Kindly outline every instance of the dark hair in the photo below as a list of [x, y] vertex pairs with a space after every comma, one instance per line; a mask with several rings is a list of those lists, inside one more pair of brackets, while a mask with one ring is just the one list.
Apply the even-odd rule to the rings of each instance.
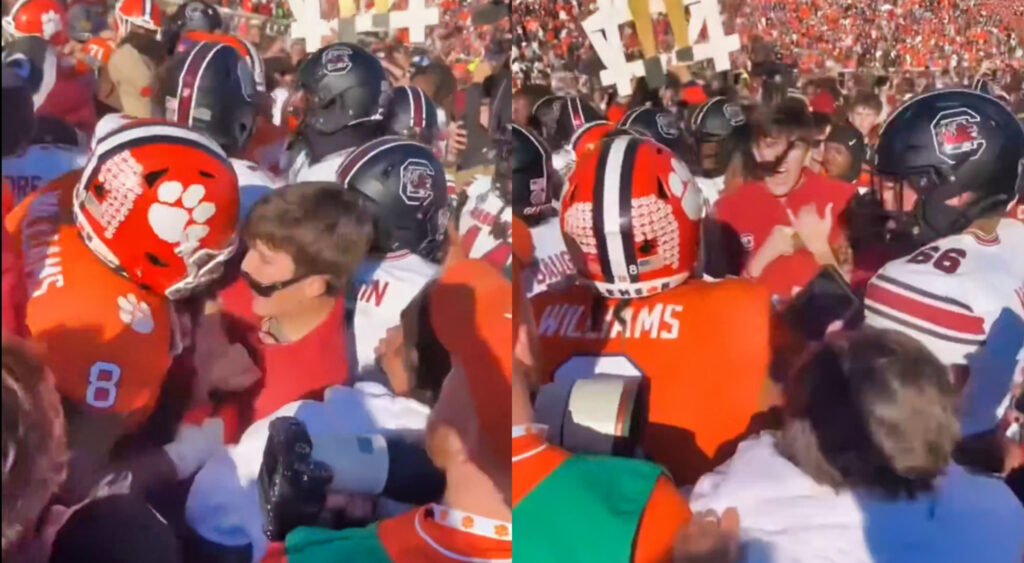
[[824, 133], [832, 123], [831, 115], [819, 112], [812, 112], [811, 115], [813, 132], [814, 131], [817, 136]]
[[899, 332], [864, 328], [858, 331], [838, 334], [821, 345], [798, 367], [786, 385], [786, 422], [778, 445], [781, 452], [817, 482], [837, 488], [867, 487], [895, 497], [908, 496], [931, 489], [934, 481], [951, 462], [954, 447], [961, 434], [954, 408], [955, 393], [945, 366], [919, 342]]
[[102, 561], [106, 563], [132, 563], [140, 561], [151, 563], [178, 563], [183, 561], [181, 545], [172, 528], [143, 500], [129, 494], [113, 494], [89, 502], [74, 512], [58, 532], [54, 540], [50, 563], [90, 561]]
[[753, 137], [754, 141], [767, 137], [794, 137], [809, 140], [813, 137], [815, 126], [807, 105], [802, 99], [787, 97], [756, 115], [752, 121]]
[[419, 67], [413, 72], [411, 78], [415, 78], [421, 76], [425, 76], [429, 81], [433, 90], [430, 94], [432, 95], [432, 100], [437, 106], [446, 108], [449, 107], [450, 98], [454, 95], [457, 88], [456, 80], [450, 68], [446, 65], [437, 62], [433, 62], [427, 65]]
[[[418, 300], [414, 300], [413, 303], [419, 302], [420, 310], [416, 313], [417, 321], [417, 337], [415, 345], [416, 355], [416, 364], [415, 377], [410, 396], [425, 404], [432, 406], [436, 403], [442, 384], [451, 370], [451, 356], [437, 338], [430, 320], [429, 299], [425, 298]], [[430, 284], [423, 291], [429, 291]]]
[[520, 97], [525, 97], [528, 101], [532, 113], [533, 106], [537, 104], [542, 99], [549, 96], [554, 95], [552, 90], [546, 86], [537, 84], [527, 84], [522, 86], [519, 90], [515, 92], [515, 96]]
[[51, 376], [37, 356], [30, 349], [27, 343], [16, 337], [5, 335], [2, 341], [2, 442], [3, 454], [2, 495], [2, 548], [5, 552], [37, 518], [65, 478], [67, 454], [64, 420], [60, 399]]
[[278, 188], [255, 203], [242, 230], [243, 239], [251, 247], [258, 240], [273, 249], [287, 253], [295, 263], [295, 275], [327, 275], [329, 279], [329, 293], [333, 294], [341, 290], [363, 259], [368, 250], [373, 237], [372, 216], [368, 203], [356, 192], [345, 190], [340, 184], [328, 182], [303, 182]]
[[878, 95], [870, 91], [863, 90], [857, 92], [852, 99], [850, 106], [851, 110], [858, 107], [866, 107], [878, 113], [882, 112], [883, 106], [882, 101]]

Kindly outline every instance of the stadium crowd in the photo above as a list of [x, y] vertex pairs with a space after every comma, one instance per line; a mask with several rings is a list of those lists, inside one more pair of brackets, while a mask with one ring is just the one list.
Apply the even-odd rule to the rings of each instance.
[[[3, 419], [2, 546], [4, 562], [565, 562], [901, 561], [1018, 563], [1024, 555], [1024, 122], [1015, 9], [995, 3], [910, 0], [872, 9], [843, 1], [725, 2], [729, 22], [745, 39], [729, 73], [677, 66], [658, 90], [637, 79], [628, 98], [599, 83], [600, 61], [578, 27], [596, 5], [577, 0], [448, 1], [421, 45], [401, 30], [309, 44], [232, 28], [220, 6], [189, 0], [167, 12], [150, 0], [65, 5], [59, 0], [21, 0], [5, 9], [3, 58]], [[662, 49], [673, 46], [666, 18], [654, 25]], [[639, 57], [636, 32], [625, 31], [624, 46]], [[913, 68], [922, 54], [938, 64], [924, 71]]]

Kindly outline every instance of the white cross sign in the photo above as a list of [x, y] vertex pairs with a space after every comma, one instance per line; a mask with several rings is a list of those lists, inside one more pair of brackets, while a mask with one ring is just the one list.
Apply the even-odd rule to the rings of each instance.
[[[630, 95], [633, 79], [645, 75], [643, 59], [627, 61], [619, 29], [620, 25], [632, 21], [627, 0], [598, 0], [598, 10], [582, 22], [583, 28], [605, 68], [600, 74], [600, 82], [605, 85], [615, 84], [619, 95]], [[740, 40], [737, 34], [726, 35], [722, 25], [721, 13], [717, 0], [682, 0], [690, 9], [688, 32], [693, 54], [693, 62], [711, 59], [717, 71], [730, 69], [729, 53], [740, 49]], [[650, 10], [653, 15], [665, 12], [663, 0], [650, 0]], [[662, 53], [662, 65], [667, 68], [676, 62], [674, 53]], [[703, 27], [707, 28], [707, 42], [697, 42]]]
[[[426, 0], [409, 0], [409, 7], [404, 10], [392, 10], [386, 13], [377, 13], [356, 8], [358, 12], [351, 16], [328, 20], [323, 18], [319, 0], [292, 0], [292, 6], [296, 19], [291, 26], [291, 38], [304, 38], [308, 50], [312, 51], [324, 46], [324, 37], [332, 37], [345, 41], [354, 41], [356, 34], [362, 33], [388, 31], [393, 32], [399, 29], [408, 29], [410, 43], [423, 43], [426, 39], [426, 29], [430, 26], [440, 24], [440, 10], [436, 7], [426, 7]], [[340, 4], [340, 13], [345, 14], [354, 8], [349, 4]]]
[[425, 0], [408, 0], [408, 9], [389, 12], [389, 24], [390, 30], [409, 29], [409, 43], [423, 43], [426, 39], [425, 31], [428, 26], [437, 25], [440, 21], [440, 15], [437, 7], [426, 8]]

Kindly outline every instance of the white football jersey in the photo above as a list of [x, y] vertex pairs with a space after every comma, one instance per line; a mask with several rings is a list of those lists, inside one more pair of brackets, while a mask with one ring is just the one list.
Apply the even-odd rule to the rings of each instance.
[[511, 230], [512, 210], [510, 205], [506, 205], [492, 187], [492, 177], [481, 175], [476, 177], [466, 191], [468, 200], [460, 215], [459, 224], [460, 245], [468, 257], [482, 259], [501, 269], [505, 269], [511, 264], [512, 246], [508, 239], [499, 240], [493, 236], [492, 230], [496, 220], [508, 225], [509, 235]]
[[550, 285], [575, 272], [575, 268], [564, 242], [558, 218], [550, 218], [536, 226], [529, 228], [534, 249], [533, 260], [523, 273], [523, 286], [529, 298], [543, 291]]
[[946, 237], [928, 245], [909, 256], [887, 263], [869, 283], [865, 300], [867, 324], [879, 328], [895, 329], [915, 337], [946, 364], [967, 364], [966, 356], [984, 342], [991, 324], [1006, 307], [1024, 316], [1024, 222], [1008, 218], [1002, 220], [994, 236], [987, 238], [973, 231]]
[[30, 145], [23, 152], [2, 159], [2, 175], [10, 184], [15, 204], [55, 179], [70, 171], [83, 168], [88, 158], [88, 151], [75, 146], [51, 144]]
[[268, 193], [283, 185], [283, 181], [254, 163], [243, 159], [230, 158], [232, 165], [238, 179], [240, 199], [240, 217], [246, 217], [255, 202]]
[[309, 150], [302, 150], [291, 166], [288, 173], [289, 183], [313, 181], [322, 181], [337, 182], [340, 166], [357, 147], [353, 147], [328, 155], [316, 163], [309, 162]]
[[388, 329], [400, 324], [402, 311], [420, 292], [427, 283], [439, 274], [440, 266], [408, 251], [391, 253], [383, 260], [366, 260], [359, 267], [354, 277], [354, 283], [346, 301], [348, 341], [350, 350], [355, 350], [355, 354], [349, 354], [349, 373], [360, 379], [382, 380], [382, 374], [376, 364], [375, 348], [384, 337]]

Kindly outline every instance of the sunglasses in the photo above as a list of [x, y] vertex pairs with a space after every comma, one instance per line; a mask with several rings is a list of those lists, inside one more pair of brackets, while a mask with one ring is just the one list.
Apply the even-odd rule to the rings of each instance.
[[257, 281], [244, 271], [239, 274], [254, 293], [259, 296], [267, 299], [277, 292], [290, 286], [308, 277], [305, 275], [297, 276], [287, 280], [265, 284]]

